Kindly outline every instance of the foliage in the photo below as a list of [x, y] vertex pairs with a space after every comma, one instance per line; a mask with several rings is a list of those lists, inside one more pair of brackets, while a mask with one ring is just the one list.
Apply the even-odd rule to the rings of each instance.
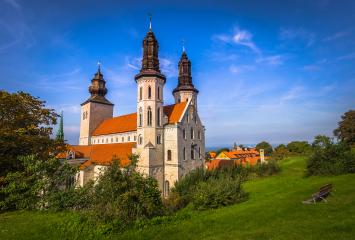
[[206, 181], [199, 182], [196, 187], [194, 193], [192, 197], [192, 203], [195, 209], [200, 210], [211, 209], [229, 205], [242, 201], [247, 196], [241, 188], [241, 179], [236, 179], [228, 178], [222, 177], [224, 178], [211, 178]]
[[65, 163], [61, 163], [59, 159], [53, 158], [43, 160], [34, 155], [24, 157], [20, 157], [19, 159], [24, 168], [23, 171], [11, 172], [6, 175], [4, 186], [1, 188], [0, 193], [5, 196], [4, 200], [0, 202], [0, 209], [42, 209], [51, 208], [51, 199], [58, 194], [62, 194], [63, 188], [66, 187], [62, 184], [75, 174], [76, 169]]
[[342, 119], [338, 124], [338, 128], [334, 130], [334, 135], [340, 139], [342, 141], [346, 143], [354, 146], [355, 144], [355, 110], [349, 110], [348, 112], [344, 113], [345, 114], [341, 117]]
[[317, 136], [314, 141], [312, 145], [314, 148], [314, 153], [310, 157], [307, 163], [307, 175], [335, 175], [347, 173], [355, 173], [355, 153], [351, 151], [351, 147], [343, 142], [333, 142], [329, 137], [323, 136]]
[[310, 144], [306, 141], [293, 141], [286, 145], [288, 146], [287, 147], [288, 151], [294, 155], [307, 155], [311, 153], [312, 149]]
[[105, 169], [104, 174], [101, 175], [97, 183], [94, 187], [94, 192], [93, 203], [90, 209], [91, 215], [96, 219], [101, 222], [109, 223], [113, 229], [123, 228], [141, 219], [148, 219], [163, 214], [163, 206], [160, 193], [157, 182], [154, 178], [142, 175], [135, 170], [135, 163], [137, 159], [137, 156], [132, 156], [130, 165], [122, 168], [117, 160], [113, 161], [113, 163]]
[[285, 158], [290, 155], [290, 153], [287, 148], [284, 144], [281, 144], [277, 146], [272, 153], [271, 157], [273, 158], [271, 159], [277, 160], [281, 160]]
[[63, 145], [63, 142], [59, 142], [51, 139], [50, 137], [52, 133], [52, 125], [56, 124], [57, 114], [51, 109], [45, 107], [45, 102], [24, 92], [10, 93], [4, 91], [0, 91], [0, 177], [5, 176], [9, 172], [15, 172], [23, 169], [23, 161], [19, 160], [19, 156], [25, 156], [35, 154], [41, 159], [46, 159], [55, 156]]
[[227, 151], [225, 152], [229, 152], [231, 150], [228, 148], [221, 148], [216, 151], [216, 156], [217, 156], [222, 152]]
[[270, 156], [273, 150], [272, 146], [268, 142], [264, 141], [262, 142], [261, 142], [256, 145], [256, 149], [259, 151], [260, 149], [264, 149], [265, 154], [266, 156]]
[[[241, 165], [227, 166], [211, 170], [207, 170], [203, 168], [199, 168], [192, 171], [176, 183], [169, 196], [164, 202], [165, 205], [169, 211], [174, 212], [186, 206], [191, 202], [196, 209], [205, 209], [208, 205], [211, 209], [217, 206], [223, 206], [228, 203], [237, 202], [245, 195], [239, 185], [250, 177], [268, 176], [277, 173], [280, 169], [275, 161], [271, 161], [268, 163], [258, 163], [253, 166], [247, 165]], [[205, 201], [202, 207], [195, 204], [200, 204], [200, 201]], [[212, 185], [218, 185], [219, 189], [212, 187]], [[232, 188], [232, 186], [239, 186], [236, 188]], [[223, 182], [225, 182], [226, 186], [223, 186]], [[229, 194], [234, 193], [233, 197]], [[209, 185], [211, 189], [207, 189]]]

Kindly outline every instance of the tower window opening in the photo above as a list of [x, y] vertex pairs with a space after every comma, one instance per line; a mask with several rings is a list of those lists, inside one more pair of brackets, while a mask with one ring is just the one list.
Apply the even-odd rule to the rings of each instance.
[[139, 90], [139, 99], [142, 100], [142, 87], [140, 87]]
[[195, 159], [195, 156], [194, 147], [195, 146], [191, 145], [191, 159]]
[[161, 135], [159, 133], [157, 136], [157, 144], [161, 144]]
[[143, 143], [143, 139], [141, 135], [139, 135], [138, 138], [138, 143], [141, 145]]
[[160, 126], [161, 126], [161, 112], [160, 108], [158, 108], [157, 113], [157, 125]]
[[148, 99], [151, 99], [152, 92], [151, 91], [151, 86], [148, 86]]
[[142, 108], [140, 108], [139, 111], [139, 124], [138, 122], [139, 126], [140, 128], [142, 125], [142, 117], [143, 119], [142, 112]]
[[190, 133], [191, 137], [190, 135], [191, 139], [194, 139], [194, 132], [193, 128], [191, 128]]
[[167, 160], [170, 161], [171, 161], [172, 155], [171, 150], [168, 150], [167, 153]]
[[183, 160], [186, 160], [186, 148], [184, 146], [183, 151]]
[[148, 109], [147, 116], [148, 116], [147, 120], [147, 124], [148, 126], [152, 126], [152, 112], [150, 107], [148, 107]]
[[186, 139], [186, 131], [187, 130], [183, 129], [183, 139], [187, 140]]
[[159, 101], [160, 99], [160, 87], [158, 87], [157, 90], [157, 95]]

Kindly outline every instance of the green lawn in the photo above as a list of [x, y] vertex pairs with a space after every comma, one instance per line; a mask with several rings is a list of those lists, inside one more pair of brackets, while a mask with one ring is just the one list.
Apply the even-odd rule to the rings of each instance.
[[[250, 181], [244, 184], [244, 189], [250, 194], [247, 202], [215, 210], [197, 212], [190, 210], [185, 210], [186, 214], [191, 216], [184, 220], [177, 220], [149, 227], [142, 230], [129, 230], [122, 234], [106, 237], [117, 239], [338, 239], [355, 239], [355, 174], [350, 174], [331, 177], [303, 177], [305, 158], [291, 158], [282, 162], [282, 171], [279, 175]], [[80, 217], [76, 214], [68, 213], [13, 212], [0, 215], [0, 239], [54, 239], [95, 238], [104, 237], [99, 235], [92, 235], [89, 227], [81, 223]], [[328, 199], [328, 203], [319, 203], [315, 205], [305, 205], [300, 202], [307, 198], [321, 186], [328, 183], [332, 183], [334, 187], [333, 193]]]

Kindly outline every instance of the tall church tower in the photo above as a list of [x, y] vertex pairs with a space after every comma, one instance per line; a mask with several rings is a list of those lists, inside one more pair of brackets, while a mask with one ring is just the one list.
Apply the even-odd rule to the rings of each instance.
[[150, 22], [150, 28], [143, 41], [143, 53], [142, 64], [140, 72], [134, 77], [137, 84], [137, 152], [140, 157], [138, 163], [138, 170], [151, 176], [155, 177], [158, 181], [160, 187], [162, 188], [164, 172], [163, 168], [164, 164], [163, 135], [163, 90], [166, 78], [160, 71], [159, 65], [158, 50], [159, 46], [154, 34]]
[[187, 56], [187, 55], [184, 48], [178, 65], [179, 71], [178, 82], [178, 86], [173, 90], [173, 94], [175, 99], [175, 103], [177, 103], [191, 100], [191, 104], [197, 108], [197, 97], [198, 91], [194, 86], [192, 82], [191, 69], [191, 63]]
[[99, 64], [98, 69], [93, 78], [89, 87], [90, 98], [81, 104], [81, 111], [80, 134], [79, 145], [91, 145], [91, 137], [93, 132], [103, 120], [113, 117], [113, 104], [104, 97], [107, 93], [106, 82], [103, 77], [100, 66]]

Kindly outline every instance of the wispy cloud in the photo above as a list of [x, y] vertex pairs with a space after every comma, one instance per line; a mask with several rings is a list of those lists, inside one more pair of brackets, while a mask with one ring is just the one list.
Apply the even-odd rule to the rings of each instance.
[[302, 41], [305, 42], [306, 46], [308, 47], [312, 45], [315, 41], [315, 33], [308, 31], [302, 28], [292, 29], [294, 28], [282, 28], [280, 31], [280, 38], [283, 40], [293, 40], [297, 39]]
[[273, 55], [271, 56], [261, 57], [256, 60], [257, 63], [265, 63], [269, 65], [277, 66], [278, 65], [282, 65], [284, 61], [284, 57], [281, 55]]
[[213, 36], [213, 40], [214, 39], [221, 42], [227, 43], [234, 44], [246, 47], [253, 51], [253, 52], [257, 54], [261, 54], [260, 50], [253, 41], [253, 36], [251, 32], [245, 29], [241, 29], [238, 27], [236, 27], [231, 34], [217, 34]]
[[337, 61], [348, 60], [350, 60], [355, 59], [355, 52], [352, 52], [352, 53], [340, 56], [336, 58]]
[[[161, 70], [163, 74], [164, 74], [168, 77], [173, 77], [177, 76], [177, 64], [175, 64], [173, 60], [169, 58], [162, 56], [164, 57], [159, 57], [159, 61]], [[141, 57], [126, 57], [126, 64], [129, 68], [134, 70], [137, 71], [141, 69]]]
[[344, 31], [340, 31], [326, 37], [322, 39], [324, 42], [328, 42], [337, 40], [346, 36], [349, 35], [349, 32], [345, 30]]
[[19, 3], [15, 0], [3, 0], [4, 2], [8, 4], [12, 7], [16, 9], [20, 9], [21, 7]]
[[241, 73], [255, 70], [255, 66], [251, 65], [240, 65], [236, 66], [235, 64], [231, 64], [229, 68], [229, 71], [232, 73], [237, 74]]

